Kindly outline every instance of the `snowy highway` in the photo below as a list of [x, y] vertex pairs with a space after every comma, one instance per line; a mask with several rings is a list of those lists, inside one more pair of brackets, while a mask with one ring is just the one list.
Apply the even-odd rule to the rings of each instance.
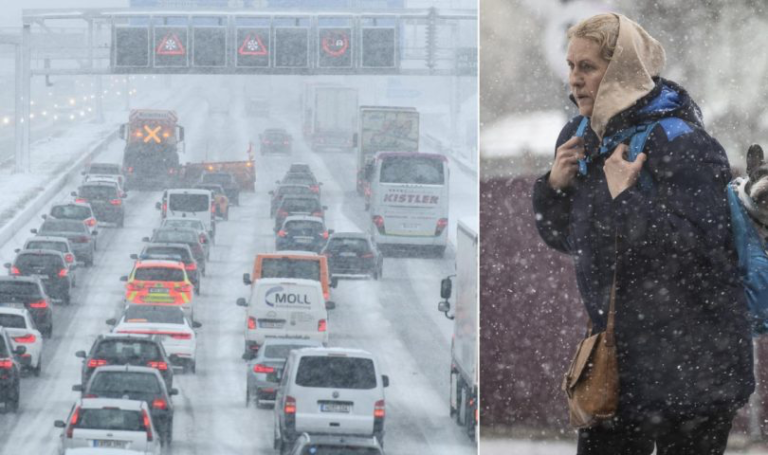
[[[187, 133], [182, 162], [244, 160], [249, 141], [256, 145], [256, 192], [242, 194], [239, 207], [233, 207], [228, 221], [220, 222], [206, 277], [202, 281], [202, 294], [195, 297], [195, 318], [204, 325], [198, 331], [197, 374], [176, 374], [174, 386], [181, 392], [175, 400], [174, 443], [163, 452], [171, 454], [273, 454], [273, 410], [245, 406], [246, 364], [242, 359], [244, 314], [234, 300], [248, 296], [249, 288], [242, 283], [242, 273], [250, 272], [255, 254], [274, 250], [273, 220], [269, 216], [269, 192], [292, 162], [307, 162], [321, 182], [328, 227], [337, 231], [367, 231], [369, 222], [362, 198], [355, 192], [355, 165], [352, 153], [330, 152], [315, 155], [301, 140], [300, 113], [288, 110], [289, 102], [274, 111], [270, 120], [245, 117], [242, 98], [236, 96], [237, 84], [219, 89], [233, 91], [228, 113], [208, 108], [206, 99], [199, 95], [214, 79], [196, 78], [182, 96], [173, 97], [163, 108], [176, 109]], [[386, 452], [393, 454], [476, 454], [476, 446], [449, 417], [448, 400], [452, 323], [437, 311], [440, 279], [454, 272], [454, 251], [450, 247], [443, 258], [385, 258], [383, 280], [343, 280], [330, 294], [336, 305], [329, 320], [330, 346], [362, 348], [377, 356], [384, 372], [392, 383], [386, 391]], [[0, 453], [55, 453], [61, 430], [53, 427], [54, 420], [65, 419], [78, 394], [70, 388], [80, 380], [81, 360], [74, 355], [77, 350], [88, 350], [96, 336], [109, 330], [104, 320], [119, 315], [125, 286], [118, 279], [129, 272], [133, 263], [128, 255], [141, 252], [143, 238], [160, 224], [160, 214], [155, 207], [161, 193], [131, 191], [126, 200], [125, 228], [100, 227], [95, 266], [78, 270], [78, 283], [70, 307], [54, 306], [54, 337], [45, 343], [41, 377], [23, 377], [20, 412], [0, 414]], [[456, 219], [477, 213], [477, 182], [457, 166], [452, 166], [449, 239], [455, 239]], [[294, 136], [292, 156], [259, 156], [257, 144], [259, 132], [268, 127], [284, 127]], [[39, 216], [0, 249], [0, 258], [7, 262], [39, 223]], [[97, 161], [120, 163], [125, 142], [117, 140]], [[59, 194], [64, 200], [79, 182], [73, 182]]]

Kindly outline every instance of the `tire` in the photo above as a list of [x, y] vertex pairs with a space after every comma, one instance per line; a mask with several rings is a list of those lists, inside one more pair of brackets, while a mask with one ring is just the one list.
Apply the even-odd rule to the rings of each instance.
[[71, 293], [69, 292], [68, 291], [63, 300], [63, 302], [65, 306], [69, 306], [71, 303]]
[[167, 421], [164, 429], [162, 435], [161, 441], [163, 446], [170, 446], [173, 441], [173, 420], [172, 418]]
[[31, 369], [32, 373], [35, 377], [40, 377], [42, 370], [42, 355], [40, 355], [38, 359], [38, 363], [37, 366]]
[[15, 391], [12, 396], [6, 396], [5, 406], [6, 412], [9, 411], [15, 413], [18, 411], [20, 400], [20, 385], [18, 380], [15, 385]]
[[290, 441], [286, 441], [285, 439], [281, 440], [280, 449], [280, 455], [289, 455], [291, 451], [292, 447]]
[[[251, 398], [250, 391], [250, 387], [246, 386], [245, 405], [246, 408], [250, 407]], [[258, 405], [258, 400], [257, 402], [257, 407]]]
[[43, 338], [48, 339], [52, 338], [52, 334], [53, 330], [52, 326], [46, 330], [42, 332]]

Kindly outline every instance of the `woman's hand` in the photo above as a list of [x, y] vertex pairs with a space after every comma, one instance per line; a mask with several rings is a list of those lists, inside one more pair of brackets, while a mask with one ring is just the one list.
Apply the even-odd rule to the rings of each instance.
[[574, 136], [562, 145], [556, 151], [556, 156], [549, 177], [549, 185], [556, 190], [562, 190], [572, 185], [574, 179], [579, 167], [578, 160], [584, 157], [584, 143], [583, 138]]
[[620, 144], [606, 161], [603, 168], [611, 197], [614, 199], [620, 195], [623, 191], [635, 184], [637, 180], [647, 157], [645, 153], [640, 153], [637, 157], [634, 162], [627, 161], [624, 157], [628, 149], [627, 144]]

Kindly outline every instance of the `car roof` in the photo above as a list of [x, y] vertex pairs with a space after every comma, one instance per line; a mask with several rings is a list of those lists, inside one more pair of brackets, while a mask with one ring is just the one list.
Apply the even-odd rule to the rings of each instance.
[[183, 269], [184, 267], [183, 263], [177, 261], [158, 259], [148, 259], [144, 260], [140, 259], [136, 261], [135, 268], [161, 267], [168, 268]]
[[283, 203], [288, 200], [310, 200], [317, 201], [319, 204], [319, 199], [320, 198], [315, 195], [287, 195], [283, 197], [282, 202]]
[[109, 332], [100, 335], [99, 339], [102, 340], [110, 339], [108, 340], [119, 339], [128, 339], [140, 341], [156, 341], [152, 336], [145, 334], [125, 334]]
[[321, 290], [321, 285], [319, 281], [310, 279], [294, 278], [279, 278], [259, 278], [255, 283], [256, 286], [279, 285], [298, 285], [316, 287]]
[[62, 259], [65, 257], [63, 253], [55, 250], [47, 249], [25, 249], [18, 252], [17, 257], [21, 255], [52, 255], [61, 257]]
[[316, 348], [308, 348], [302, 350], [301, 355], [325, 356], [342, 355], [353, 357], [374, 358], [373, 354], [365, 350], [352, 348], [328, 347], [320, 347]]
[[272, 258], [288, 256], [300, 256], [304, 259], [314, 259], [322, 257], [318, 253], [308, 251], [300, 250], [281, 250], [276, 252], [268, 253], [258, 253], [256, 257]]
[[96, 179], [92, 179], [94, 180], [89, 180], [82, 183], [80, 187], [98, 186], [103, 187], [118, 188], [119, 184], [116, 180]]
[[166, 227], [161, 227], [154, 230], [155, 234], [160, 232], [169, 231], [175, 231], [191, 233], [195, 235], [197, 235], [198, 231], [194, 229], [190, 228], [182, 227], [176, 227], [164, 226]]
[[170, 189], [166, 190], [168, 195], [177, 194], [195, 194], [208, 195], [211, 191], [197, 188], [184, 188], [182, 189]]
[[[270, 338], [266, 338], [264, 342], [261, 347], [262, 348], [267, 346], [294, 345], [300, 345], [310, 347], [322, 347], [322, 342], [317, 340], [303, 339], [290, 339]], [[260, 348], [259, 352], [264, 352]]]
[[70, 202], [64, 202], [55, 204], [51, 206], [51, 210], [55, 207], [66, 206], [75, 206], [84, 207], [92, 210], [92, 206], [87, 202], [68, 201]]
[[300, 187], [305, 188], [311, 191], [311, 186], [306, 184], [296, 183], [286, 183], [284, 184], [279, 184], [278, 186], [278, 190], [285, 187]]
[[118, 408], [124, 410], [134, 410], [136, 411], [141, 410], [146, 407], [146, 406], [144, 401], [123, 399], [105, 398], [81, 398], [80, 408], [84, 409], [98, 409], [106, 407]]
[[198, 218], [193, 217], [175, 216], [167, 216], [163, 221], [163, 223], [170, 220], [171, 221], [190, 221], [197, 222], [202, 225], [202, 221]]
[[41, 241], [52, 242], [69, 243], [69, 239], [65, 237], [57, 236], [46, 236], [40, 235], [42, 236], [36, 236], [28, 238], [25, 242], [25, 245], [30, 242], [37, 242]]
[[148, 248], [160, 248], [158, 247], [167, 248], [178, 248], [192, 251], [191, 250], [188, 244], [184, 243], [160, 242], [154, 242], [148, 244], [144, 246], [144, 251]]
[[129, 365], [110, 365], [98, 367], [94, 372], [94, 376], [100, 372], [129, 372], [149, 374], [155, 376], [159, 378], [161, 383], [163, 382], [162, 378], [160, 374], [157, 369], [149, 367]]
[[29, 276], [20, 276], [14, 275], [12, 276], [0, 276], [0, 282], [9, 281], [15, 281], [32, 282], [37, 284], [41, 283], [39, 277]]
[[296, 215], [292, 215], [285, 218], [284, 225], [290, 221], [306, 221], [319, 223], [324, 225], [324, 221], [322, 218], [313, 216]]
[[19, 315], [23, 316], [28, 314], [28, 310], [25, 309], [27, 308], [21, 308], [4, 306], [0, 306], [0, 313], [5, 314], [12, 314]]

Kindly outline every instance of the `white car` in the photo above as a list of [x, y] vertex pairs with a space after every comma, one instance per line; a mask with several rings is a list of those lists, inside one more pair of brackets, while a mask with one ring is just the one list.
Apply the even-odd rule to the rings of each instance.
[[122, 177], [114, 175], [100, 174], [88, 174], [83, 177], [82, 183], [107, 182], [116, 184], [120, 192], [120, 196], [126, 196], [127, 194], [124, 189]]
[[43, 347], [43, 339], [42, 334], [38, 331], [32, 318], [27, 309], [4, 306], [0, 308], [0, 326], [5, 327], [14, 349], [18, 346], [25, 346], [26, 352], [20, 356], [23, 366], [31, 370], [35, 376], [39, 376], [42, 368], [41, 361], [41, 354]]
[[180, 366], [193, 373], [196, 371], [196, 334], [195, 330], [203, 325], [198, 322], [190, 322], [181, 308], [173, 306], [153, 305], [129, 305], [119, 320], [109, 319], [107, 323], [115, 326], [111, 332], [121, 334], [142, 334], [153, 335], [159, 338], [171, 361], [176, 366]]
[[154, 427], [148, 406], [144, 401], [120, 399], [84, 398], [76, 401], [66, 422], [61, 420], [55, 421], [54, 426], [64, 429], [60, 436], [59, 454], [79, 453], [70, 450], [77, 448], [115, 449], [129, 450], [133, 453], [160, 455], [160, 438]]

